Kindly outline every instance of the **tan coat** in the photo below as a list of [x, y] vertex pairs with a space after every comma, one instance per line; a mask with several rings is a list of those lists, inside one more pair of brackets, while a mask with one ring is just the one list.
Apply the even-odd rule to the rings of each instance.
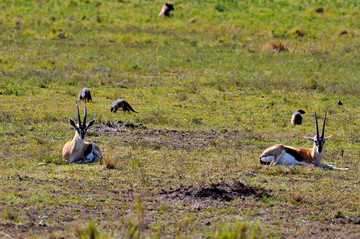
[[64, 146], [62, 151], [62, 155], [65, 160], [67, 160], [72, 163], [73, 162], [83, 162], [86, 160], [85, 155], [85, 153], [89, 146], [92, 144], [95, 150], [96, 150], [95, 154], [96, 158], [98, 158], [102, 159], [103, 157], [100, 148], [97, 144], [94, 143], [90, 143], [79, 138], [79, 134], [76, 132], [74, 137], [72, 141], [68, 141]]

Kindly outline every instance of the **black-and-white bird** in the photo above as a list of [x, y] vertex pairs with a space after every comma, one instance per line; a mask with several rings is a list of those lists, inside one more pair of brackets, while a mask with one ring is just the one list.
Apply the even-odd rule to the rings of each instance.
[[125, 112], [129, 112], [131, 111], [137, 113], [139, 112], [135, 111], [127, 101], [123, 99], [119, 99], [117, 100], [111, 104], [111, 112], [117, 113], [115, 112], [120, 108]]
[[302, 119], [302, 114], [303, 114], [307, 113], [303, 110], [297, 110], [292, 116], [291, 123], [294, 125], [301, 125], [302, 123], [303, 117]]

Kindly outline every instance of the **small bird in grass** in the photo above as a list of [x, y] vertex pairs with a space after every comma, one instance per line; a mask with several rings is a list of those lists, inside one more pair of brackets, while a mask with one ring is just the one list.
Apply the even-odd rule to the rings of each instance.
[[136, 111], [135, 111], [127, 101], [123, 99], [119, 99], [117, 100], [111, 104], [111, 112], [117, 113], [116, 112], [119, 108], [123, 108], [121, 109], [125, 112], [128, 112], [133, 111], [131, 112], [140, 113]]
[[302, 114], [303, 114], [307, 113], [303, 110], [299, 110], [295, 112], [292, 116], [291, 123], [294, 125], [301, 125], [302, 123]]
[[79, 95], [79, 99], [82, 100], [87, 101], [85, 100], [90, 101], [92, 102], [92, 99], [90, 91], [88, 88], [84, 88], [80, 91]]

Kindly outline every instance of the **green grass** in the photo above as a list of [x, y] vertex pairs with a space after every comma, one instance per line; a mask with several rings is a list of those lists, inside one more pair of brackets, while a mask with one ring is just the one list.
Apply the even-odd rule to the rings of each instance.
[[[109, 1], [93, 0], [5, 1], [0, 4], [0, 235], [34, 238], [62, 237], [95, 238], [205, 238], [310, 237], [358, 237], [360, 233], [357, 225], [360, 215], [358, 186], [360, 122], [359, 115], [360, 72], [359, 63], [360, 41], [360, 11], [357, 1], [238, 1], [234, 0], [176, 1], [174, 16], [168, 20], [156, 17], [164, 1], [127, 0]], [[69, 164], [61, 158], [62, 147], [74, 134], [67, 118], [76, 119], [75, 99], [84, 86], [92, 91], [93, 103], [87, 104], [89, 119], [96, 118], [95, 126], [121, 121], [146, 125], [146, 130], [137, 129], [112, 133], [89, 132], [87, 140], [98, 143], [104, 154], [103, 164], [83, 165]], [[334, 136], [325, 144], [323, 162], [340, 167], [350, 167], [348, 172], [336, 172], [310, 167], [266, 167], [259, 164], [256, 159], [266, 147], [278, 143], [302, 147], [312, 147], [303, 137], [315, 135], [313, 112], [322, 117], [327, 112], [328, 118], [325, 134]], [[166, 197], [160, 192], [223, 182], [231, 183], [235, 180], [267, 190], [268, 195], [243, 197], [230, 201]], [[110, 104], [117, 98], [125, 98], [139, 114], [110, 113]], [[306, 110], [303, 126], [295, 127], [290, 124], [291, 114], [298, 109]], [[337, 104], [340, 99], [344, 106]]]

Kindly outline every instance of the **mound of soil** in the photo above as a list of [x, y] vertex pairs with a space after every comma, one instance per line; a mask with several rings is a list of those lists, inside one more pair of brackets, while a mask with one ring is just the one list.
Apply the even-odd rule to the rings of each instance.
[[177, 199], [182, 200], [187, 198], [198, 199], [207, 199], [225, 201], [231, 201], [237, 198], [254, 195], [256, 197], [261, 197], [268, 194], [265, 189], [246, 185], [238, 181], [231, 184], [224, 182], [220, 182], [215, 184], [199, 186], [193, 186], [181, 187], [167, 191], [163, 190], [159, 193], [163, 198], [172, 199]]

